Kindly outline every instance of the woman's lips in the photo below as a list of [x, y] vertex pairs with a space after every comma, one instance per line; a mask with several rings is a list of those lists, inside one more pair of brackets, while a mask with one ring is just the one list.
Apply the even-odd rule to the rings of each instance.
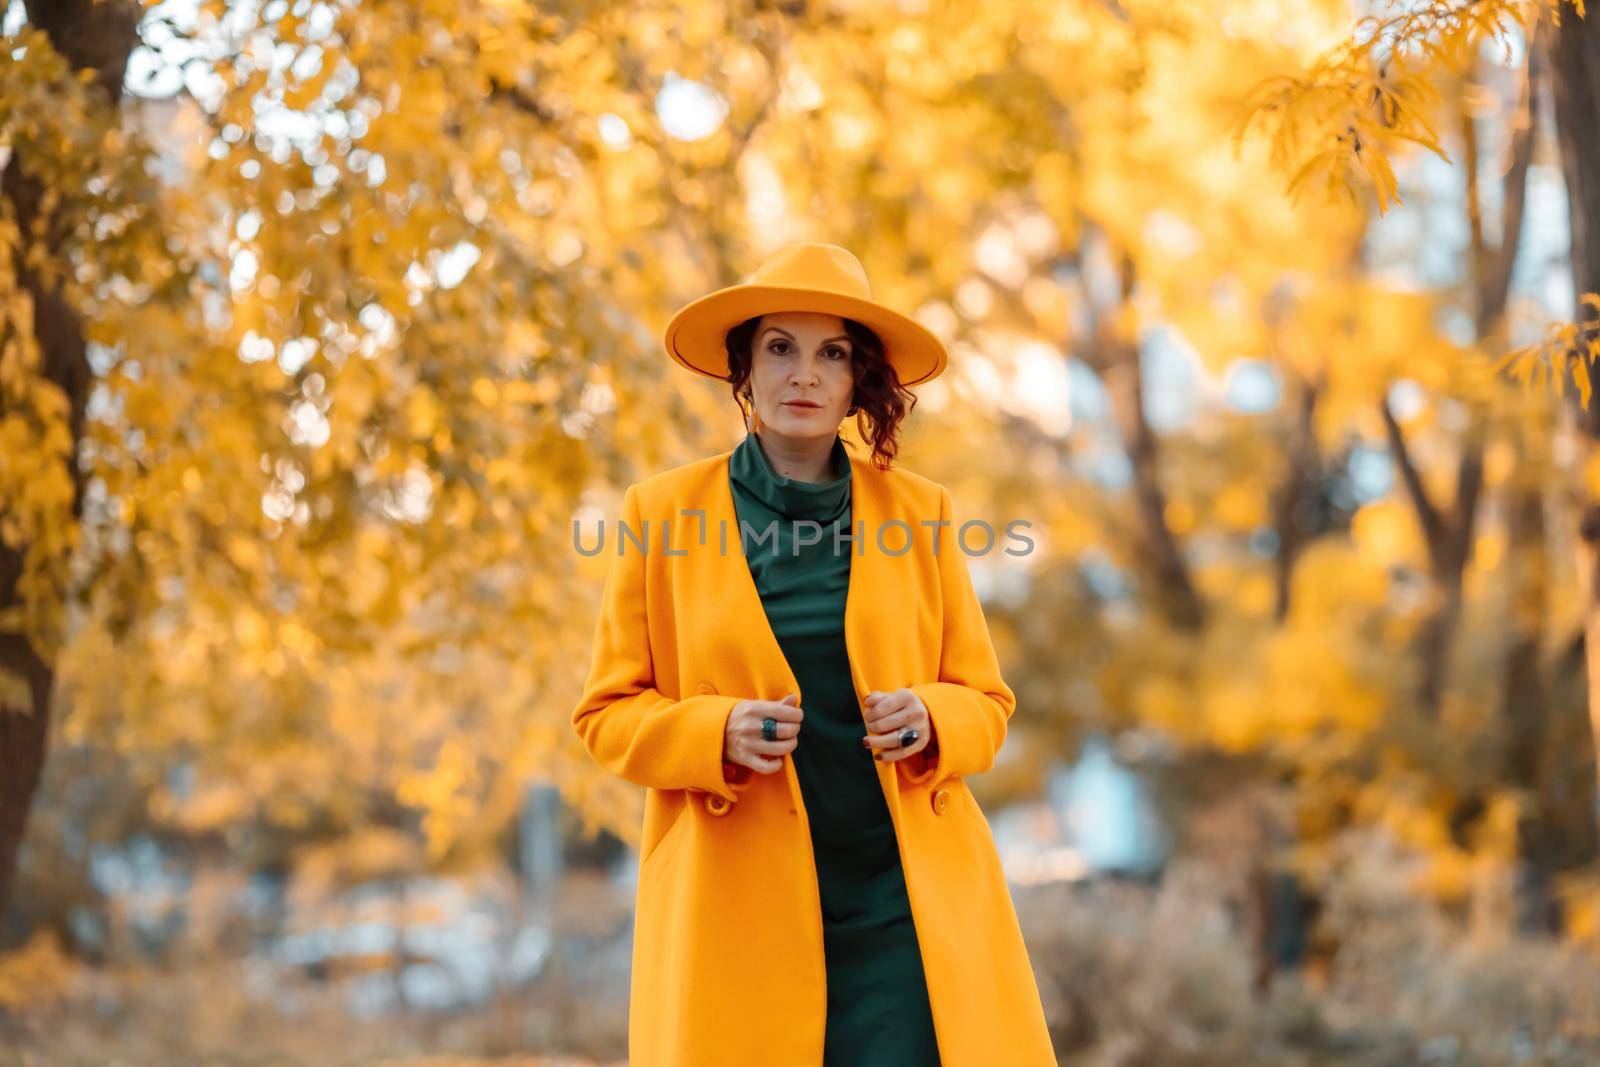
[[784, 402], [785, 406], [789, 406], [804, 410], [821, 410], [821, 405], [802, 402], [790, 401], [792, 402]]

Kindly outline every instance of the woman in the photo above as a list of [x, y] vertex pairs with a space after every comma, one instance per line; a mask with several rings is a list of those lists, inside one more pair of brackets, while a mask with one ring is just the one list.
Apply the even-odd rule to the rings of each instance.
[[[683, 367], [728, 382], [746, 417], [747, 435], [735, 449], [652, 476], [627, 488], [586, 687], [572, 718], [575, 730], [602, 767], [647, 788], [634, 940], [629, 1036], [631, 1067], [933, 1067], [1042, 1067], [1055, 1064], [1038, 992], [987, 822], [963, 780], [992, 766], [1016, 701], [1003, 679], [958, 541], [947, 489], [892, 465], [901, 420], [915, 402], [906, 387], [936, 377], [948, 360], [941, 342], [913, 320], [873, 301], [862, 265], [839, 246], [797, 242], [775, 252], [747, 283], [716, 291], [680, 309], [665, 334], [669, 355]], [[851, 454], [838, 429], [849, 415], [865, 420], [872, 462]]]

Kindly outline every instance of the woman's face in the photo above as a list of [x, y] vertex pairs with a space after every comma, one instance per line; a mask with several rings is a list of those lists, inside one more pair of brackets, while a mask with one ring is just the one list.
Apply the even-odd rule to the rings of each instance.
[[764, 425], [776, 434], [795, 439], [834, 437], [854, 397], [853, 347], [840, 316], [811, 312], [786, 312], [763, 315], [752, 343], [752, 363], [749, 383], [754, 407]]

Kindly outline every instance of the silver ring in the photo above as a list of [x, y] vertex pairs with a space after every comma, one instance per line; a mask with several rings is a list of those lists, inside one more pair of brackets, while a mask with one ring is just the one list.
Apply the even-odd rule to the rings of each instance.
[[899, 734], [900, 747], [908, 747], [916, 742], [919, 736], [917, 728], [907, 727]]

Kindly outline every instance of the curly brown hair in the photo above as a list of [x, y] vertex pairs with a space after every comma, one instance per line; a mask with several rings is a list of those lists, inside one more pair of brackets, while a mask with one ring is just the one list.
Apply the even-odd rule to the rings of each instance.
[[[888, 469], [899, 449], [900, 424], [915, 406], [917, 397], [901, 384], [897, 372], [885, 356], [883, 343], [874, 330], [850, 318], [843, 318], [847, 335], [852, 343], [851, 363], [855, 383], [852, 404], [847, 414], [856, 415], [858, 432], [871, 446], [871, 463], [881, 469]], [[753, 361], [753, 341], [762, 316], [755, 316], [728, 330], [725, 338], [730, 384], [734, 399], [743, 413]]]

